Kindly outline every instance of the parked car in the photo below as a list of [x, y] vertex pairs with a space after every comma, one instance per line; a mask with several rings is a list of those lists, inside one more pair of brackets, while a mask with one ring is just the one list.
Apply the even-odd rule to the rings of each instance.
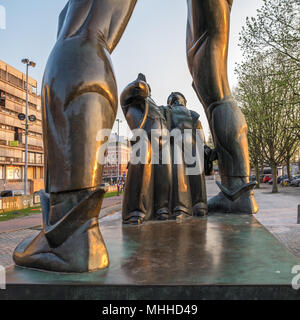
[[272, 174], [266, 174], [263, 179], [263, 183], [268, 183], [272, 178]]
[[24, 191], [22, 190], [5, 190], [0, 193], [0, 197], [9, 197], [22, 196], [24, 195]]
[[110, 184], [106, 182], [107, 183], [102, 183], [101, 182], [100, 187], [104, 188], [102, 187], [106, 188], [104, 187], [109, 187], [110, 185]]
[[290, 182], [290, 186], [300, 187], [300, 175], [296, 175], [298, 176], [295, 176], [293, 180]]
[[[282, 176], [279, 176], [277, 179], [277, 183], [280, 184], [282, 180], [287, 179], [288, 179], [288, 176], [286, 175]], [[273, 183], [273, 177], [272, 179], [267, 182], [272, 185]]]
[[103, 188], [110, 187], [110, 184], [108, 183], [102, 183], [100, 186]]

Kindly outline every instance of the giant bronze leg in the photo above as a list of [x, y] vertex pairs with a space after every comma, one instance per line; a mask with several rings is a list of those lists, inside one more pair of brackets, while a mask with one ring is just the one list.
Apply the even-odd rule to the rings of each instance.
[[187, 48], [188, 65], [194, 81], [193, 85], [196, 92], [205, 109], [215, 144], [218, 157], [221, 180], [219, 184], [221, 191], [217, 196], [211, 199], [208, 204], [210, 211], [245, 213], [255, 213], [258, 209], [253, 193], [254, 184], [249, 182], [250, 175], [247, 135], [247, 126], [244, 116], [232, 98], [227, 77], [227, 61], [230, 15], [232, 0], [188, 0]]
[[46, 167], [46, 193], [41, 194], [43, 209], [43, 231], [35, 238], [26, 240], [18, 246], [14, 253], [14, 259], [17, 265], [60, 272], [83, 272], [94, 271], [108, 266], [108, 255], [98, 226], [98, 217], [105, 191], [100, 186], [102, 180], [103, 162], [99, 162], [99, 149], [102, 144], [99, 133], [101, 129], [111, 129], [116, 118], [118, 95], [110, 55], [120, 39], [134, 8], [136, 0], [70, 0], [60, 15], [57, 42], [49, 58], [44, 75], [42, 91], [43, 124]]

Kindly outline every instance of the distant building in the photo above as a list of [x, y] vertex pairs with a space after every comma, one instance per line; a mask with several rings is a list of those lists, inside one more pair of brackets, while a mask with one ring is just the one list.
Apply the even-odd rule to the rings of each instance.
[[294, 175], [299, 174], [300, 172], [300, 146], [298, 149], [291, 160], [291, 174]]
[[[25, 147], [25, 121], [18, 120], [18, 115], [21, 113], [25, 114], [26, 100], [26, 75], [0, 60], [0, 191], [11, 189], [24, 189]], [[28, 115], [33, 115], [37, 118], [35, 122], [30, 123], [29, 127], [28, 144], [28, 188], [27, 192], [34, 192], [43, 188], [44, 168], [44, 162], [41, 113], [41, 99], [37, 92], [37, 81], [29, 77], [29, 102]]]
[[128, 138], [121, 136], [120, 137], [119, 145], [117, 145], [117, 135], [112, 135], [109, 142], [107, 155], [103, 173], [103, 182], [112, 183], [116, 183], [118, 180], [118, 162], [119, 164], [119, 181], [125, 181], [127, 173], [127, 167], [129, 159], [130, 152], [130, 148]]

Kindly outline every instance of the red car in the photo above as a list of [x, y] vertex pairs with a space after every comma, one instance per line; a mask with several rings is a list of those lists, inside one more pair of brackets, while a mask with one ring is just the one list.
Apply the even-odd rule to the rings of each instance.
[[263, 183], [268, 183], [271, 179], [272, 181], [272, 174], [266, 174], [263, 179]]

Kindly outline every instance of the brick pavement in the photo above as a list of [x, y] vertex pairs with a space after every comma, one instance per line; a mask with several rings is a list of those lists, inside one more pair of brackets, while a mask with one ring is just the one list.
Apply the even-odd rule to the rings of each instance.
[[[19, 230], [27, 229], [42, 225], [42, 215], [40, 214], [34, 214], [26, 217], [18, 218], [6, 221], [0, 222], [0, 234], [4, 232], [11, 232]], [[101, 211], [102, 216], [105, 212], [106, 214], [106, 209], [116, 205], [120, 205], [122, 200], [122, 196], [117, 197], [116, 195], [115, 197], [107, 198], [104, 199]]]
[[13, 264], [12, 255], [13, 252], [17, 245], [24, 239], [30, 236], [35, 236], [38, 232], [38, 230], [26, 229], [24, 230], [19, 230], [14, 232], [2, 233], [0, 235], [0, 265], [7, 267]]
[[[300, 258], [300, 226], [297, 222], [297, 209], [300, 204], [300, 188], [295, 187], [279, 187], [280, 194], [274, 194], [271, 192], [272, 186], [268, 184], [261, 184], [261, 189], [255, 190], [255, 194], [260, 210], [254, 217], [262, 224], [276, 237], [296, 256]], [[207, 181], [207, 189], [208, 197], [215, 195], [218, 191], [216, 185], [211, 181]]]
[[[3, 222], [0, 222], [0, 265], [7, 267], [13, 264], [12, 254], [17, 245], [24, 239], [30, 236], [34, 236], [38, 234], [42, 222], [42, 218], [41, 214], [37, 214], [29, 216], [15, 219]], [[104, 199], [101, 211], [99, 217], [100, 219], [105, 216], [121, 210], [121, 206], [122, 196], [117, 197], [113, 197]]]

